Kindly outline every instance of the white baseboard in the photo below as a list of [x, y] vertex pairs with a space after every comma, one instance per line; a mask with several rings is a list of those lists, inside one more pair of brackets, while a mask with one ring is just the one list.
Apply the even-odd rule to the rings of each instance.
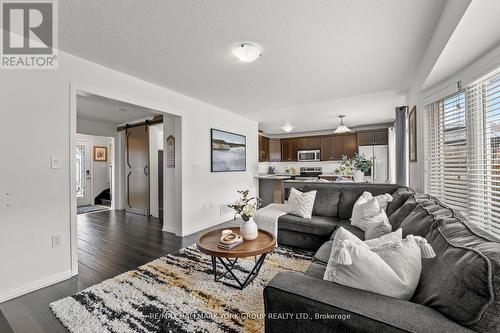
[[68, 279], [72, 277], [72, 273], [70, 270], [63, 273], [59, 274], [30, 283], [0, 293], [0, 303], [4, 302], [11, 299], [18, 297], [31, 292], [48, 286], [62, 281]]

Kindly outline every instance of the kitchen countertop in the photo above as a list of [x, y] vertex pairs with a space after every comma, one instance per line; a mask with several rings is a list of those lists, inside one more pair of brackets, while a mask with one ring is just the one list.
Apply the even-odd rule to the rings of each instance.
[[316, 179], [312, 180], [312, 179], [307, 180], [301, 179], [294, 179], [296, 180], [290, 179], [286, 179], [288, 180], [284, 180], [284, 182], [291, 183], [328, 183], [332, 183], [334, 182], [322, 179]]
[[286, 180], [291, 178], [291, 176], [289, 175], [273, 175], [265, 174], [263, 175], [259, 175], [254, 178], [256, 178], [260, 179], [277, 180]]

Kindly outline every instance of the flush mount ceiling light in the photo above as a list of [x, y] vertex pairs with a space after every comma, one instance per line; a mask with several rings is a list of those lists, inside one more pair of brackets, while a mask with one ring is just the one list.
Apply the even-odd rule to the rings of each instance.
[[243, 62], [250, 62], [254, 61], [261, 56], [261, 49], [257, 44], [244, 42], [246, 43], [240, 43], [234, 46], [232, 50], [233, 55], [238, 59]]
[[339, 116], [340, 120], [340, 124], [334, 132], [336, 134], [352, 132], [348, 127], [344, 125], [343, 120], [345, 116], [346, 115], [341, 115]]
[[287, 133], [292, 131], [294, 128], [294, 127], [290, 125], [286, 125], [280, 128], [285, 132], [287, 132]]

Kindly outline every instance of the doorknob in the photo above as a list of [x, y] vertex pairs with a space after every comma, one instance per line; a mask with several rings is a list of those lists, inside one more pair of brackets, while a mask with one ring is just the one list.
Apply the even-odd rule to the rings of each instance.
[[144, 173], [145, 175], [149, 175], [149, 167], [146, 165], [144, 168]]

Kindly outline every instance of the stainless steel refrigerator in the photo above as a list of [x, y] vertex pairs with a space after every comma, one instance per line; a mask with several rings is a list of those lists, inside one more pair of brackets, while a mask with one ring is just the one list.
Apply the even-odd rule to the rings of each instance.
[[365, 179], [370, 180], [374, 183], [390, 183], [391, 181], [390, 177], [389, 162], [389, 145], [371, 145], [369, 146], [359, 146], [358, 150], [358, 154], [363, 155], [367, 158], [372, 160], [373, 165], [369, 173], [365, 174]]

